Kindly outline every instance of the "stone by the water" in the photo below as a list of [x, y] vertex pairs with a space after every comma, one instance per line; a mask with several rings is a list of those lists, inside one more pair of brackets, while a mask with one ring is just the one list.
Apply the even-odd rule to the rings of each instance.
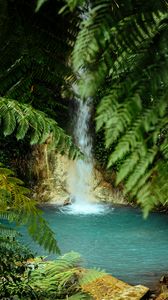
[[160, 294], [156, 299], [157, 300], [168, 300], [168, 292], [164, 292]]
[[63, 204], [63, 206], [66, 206], [72, 204], [71, 200], [70, 199], [66, 199]]
[[141, 300], [149, 292], [149, 288], [141, 285], [133, 286], [130, 285], [110, 275], [106, 275], [102, 277], [95, 280], [90, 283], [83, 285], [82, 287], [84, 291], [90, 293], [94, 300]]

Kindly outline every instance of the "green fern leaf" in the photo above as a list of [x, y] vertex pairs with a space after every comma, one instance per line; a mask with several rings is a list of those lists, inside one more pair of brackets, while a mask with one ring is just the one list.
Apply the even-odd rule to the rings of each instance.
[[138, 181], [134, 187], [133, 187], [131, 191], [131, 195], [134, 197], [136, 196], [139, 190], [141, 190], [142, 187], [148, 182], [149, 182], [149, 181], [152, 176], [152, 174], [153, 170], [151, 169], [152, 170], [148, 171], [144, 174], [143, 175]]
[[32, 238], [47, 250], [50, 252], [56, 253], [60, 253], [60, 251], [56, 241], [55, 238], [54, 232], [52, 231], [45, 220], [41, 217], [39, 213], [30, 217], [30, 214], [28, 217], [28, 230]]
[[14, 172], [10, 169], [8, 169], [1, 166], [3, 166], [1, 163], [0, 170], [0, 176], [3, 176], [1, 177], [6, 176], [14, 175]]
[[140, 178], [146, 171], [149, 165], [152, 164], [155, 157], [157, 153], [157, 148], [156, 148], [149, 150], [146, 156], [141, 158], [141, 159], [138, 163], [134, 170], [134, 171], [129, 177], [125, 185], [125, 188], [127, 192], [131, 191], [132, 189], [137, 183]]
[[5, 136], [12, 134], [15, 128], [16, 124], [16, 122], [14, 114], [9, 110], [8, 110], [3, 118], [3, 132]]
[[79, 282], [81, 286], [89, 283], [96, 280], [97, 279], [102, 277], [106, 275], [106, 273], [105, 272], [98, 269], [89, 269], [85, 271], [83, 275], [80, 279]]
[[[3, 201], [6, 201], [6, 204], [2, 203], [1, 198], [0, 199], [0, 208], [5, 210], [0, 212], [0, 218], [4, 219], [21, 224], [26, 223], [28, 227], [29, 232], [33, 239], [37, 242], [47, 250], [56, 253], [60, 253], [57, 243], [55, 239], [54, 234], [49, 227], [47, 223], [41, 216], [40, 210], [36, 206], [36, 201], [28, 197], [30, 190], [23, 186], [23, 182], [19, 179], [14, 177], [12, 171], [5, 168], [0, 167], [0, 196], [3, 196]], [[6, 197], [4, 197], [4, 191], [6, 191]]]
[[115, 99], [116, 96], [115, 93], [112, 93], [107, 96], [104, 97], [101, 102], [97, 109], [96, 126], [96, 131], [98, 131], [102, 128], [104, 124], [106, 124], [111, 117], [111, 116], [115, 115], [116, 110], [117, 112], [118, 105], [119, 105]]
[[42, 5], [46, 2], [48, 1], [46, 0], [37, 0], [36, 10], [34, 11], [38, 12]]
[[138, 162], [140, 157], [139, 156], [137, 152], [132, 152], [130, 156], [128, 156], [123, 163], [124, 164], [121, 164], [119, 171], [117, 174], [116, 183], [117, 185], [124, 179], [133, 171], [135, 166], [136, 166]]
[[109, 168], [116, 162], [120, 159], [124, 157], [129, 151], [130, 150], [129, 143], [125, 142], [126, 143], [122, 143], [122, 147], [119, 150], [121, 151], [118, 151], [118, 149], [113, 152], [109, 158], [109, 159], [108, 163], [107, 168]]
[[82, 293], [78, 293], [74, 295], [73, 295], [67, 298], [70, 300], [92, 300], [93, 298], [89, 295]]
[[4, 225], [0, 223], [0, 237], [12, 239], [20, 235], [19, 234], [17, 231], [12, 228], [5, 226]]
[[0, 98], [0, 115], [3, 119], [3, 123], [6, 124], [5, 134], [11, 134], [15, 129], [17, 130], [16, 135], [17, 139], [21, 139], [25, 137], [26, 133], [28, 133], [30, 138], [30, 144], [44, 143], [48, 138], [50, 136], [52, 136], [52, 145], [57, 148], [60, 152], [63, 151], [66, 153], [70, 152], [72, 157], [81, 156], [81, 153], [77, 147], [73, 144], [70, 136], [66, 135], [63, 129], [58, 126], [57, 122], [52, 119], [48, 118], [43, 112], [36, 110], [32, 107], [30, 105], [18, 103], [17, 101], [9, 99], [4, 98]]
[[20, 140], [24, 138], [29, 128], [29, 124], [28, 120], [24, 117], [20, 117], [22, 118], [19, 118], [18, 123], [16, 135], [17, 140]]
[[141, 189], [137, 195], [138, 199], [138, 202], [141, 206], [143, 210], [143, 214], [144, 218], [148, 218], [147, 217], [149, 213], [159, 202], [157, 198], [153, 195], [152, 195], [151, 191], [151, 187], [149, 183], [148, 181], [148, 183], [144, 185], [142, 189]]

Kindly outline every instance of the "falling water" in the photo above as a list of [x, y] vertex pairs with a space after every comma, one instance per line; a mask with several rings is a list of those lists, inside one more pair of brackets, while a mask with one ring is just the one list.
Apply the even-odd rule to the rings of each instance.
[[74, 179], [76, 183], [72, 186], [74, 186], [73, 197], [78, 203], [83, 204], [88, 203], [86, 202], [94, 200], [92, 193], [93, 187], [93, 182], [92, 184], [93, 178], [93, 169], [92, 146], [92, 141], [91, 136], [89, 133], [89, 125], [91, 109], [91, 101], [89, 100], [83, 103], [80, 99], [77, 103], [78, 103], [77, 118], [75, 124], [74, 135], [78, 146], [83, 153], [85, 157], [82, 159], [77, 160], [75, 166], [76, 171], [76, 175]]
[[104, 210], [104, 206], [96, 203], [96, 200], [93, 193], [93, 180], [94, 176], [93, 171], [92, 141], [91, 135], [90, 133], [89, 126], [91, 115], [92, 103], [91, 98], [84, 102], [77, 98], [77, 108], [78, 106], [74, 128], [74, 137], [78, 146], [84, 155], [84, 159], [79, 159], [74, 162], [73, 166], [70, 171], [68, 183], [71, 196], [72, 205], [67, 209], [71, 213], [80, 213], [84, 214], [93, 213], [102, 213]]

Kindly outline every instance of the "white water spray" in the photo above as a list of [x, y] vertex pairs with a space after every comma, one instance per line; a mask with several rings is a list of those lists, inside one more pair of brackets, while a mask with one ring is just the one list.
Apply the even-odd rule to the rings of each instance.
[[72, 203], [68, 208], [68, 213], [79, 214], [87, 214], [91, 213], [96, 214], [104, 212], [104, 206], [100, 204], [97, 204], [93, 192], [93, 181], [94, 177], [93, 170], [92, 144], [92, 139], [90, 133], [89, 126], [91, 115], [92, 103], [91, 98], [84, 102], [79, 99], [77, 102], [78, 107], [77, 112], [76, 118], [74, 126], [74, 136], [77, 144], [85, 156], [84, 159], [79, 159], [75, 161], [69, 173], [68, 185], [69, 187], [70, 195]]

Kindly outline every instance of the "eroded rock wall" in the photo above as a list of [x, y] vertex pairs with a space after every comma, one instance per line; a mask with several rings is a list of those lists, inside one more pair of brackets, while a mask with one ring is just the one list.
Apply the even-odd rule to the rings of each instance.
[[[70, 160], [67, 155], [62, 155], [53, 151], [49, 153], [47, 149], [47, 145], [42, 145], [37, 147], [34, 151], [34, 171], [38, 179], [38, 183], [35, 189], [34, 197], [35, 197], [41, 202], [48, 202], [55, 203], [59, 205], [65, 204], [69, 202], [70, 198], [70, 192], [69, 183], [74, 175], [75, 169], [75, 161]], [[96, 168], [94, 168], [94, 172], [92, 185], [93, 189], [93, 195], [97, 202], [103, 202], [119, 204], [127, 204], [127, 202], [123, 195], [121, 190], [114, 189], [111, 183], [108, 182], [104, 177], [104, 172], [102, 172]]]

